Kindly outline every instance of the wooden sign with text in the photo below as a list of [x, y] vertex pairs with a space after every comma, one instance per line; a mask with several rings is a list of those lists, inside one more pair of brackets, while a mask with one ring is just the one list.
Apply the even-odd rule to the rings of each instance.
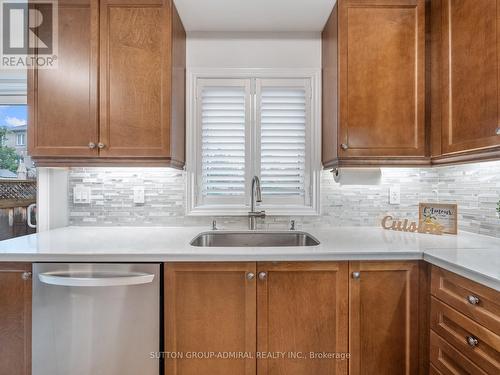
[[391, 216], [387, 216], [382, 219], [381, 225], [384, 229], [404, 232], [417, 233], [425, 233], [437, 235], [442, 235], [444, 227], [442, 225], [434, 223], [428, 223], [420, 221], [419, 223], [405, 219], [399, 220], [395, 219]]
[[419, 221], [426, 223], [440, 225], [443, 227], [443, 233], [453, 234], [457, 234], [457, 205], [455, 204], [424, 203], [419, 203]]

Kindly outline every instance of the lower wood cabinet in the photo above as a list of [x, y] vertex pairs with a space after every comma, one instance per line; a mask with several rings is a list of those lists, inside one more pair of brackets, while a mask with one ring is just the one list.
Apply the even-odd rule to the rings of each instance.
[[431, 361], [430, 370], [430, 374], [439, 374], [454, 375], [458, 374], [463, 375], [469, 374], [474, 375], [486, 375], [488, 374], [476, 365], [465, 356], [459, 350], [455, 348], [433, 332], [431, 332], [430, 341], [430, 357]]
[[409, 261], [407, 262], [350, 262], [350, 291], [349, 330], [351, 359], [348, 373], [352, 375], [365, 374], [417, 374], [419, 369], [419, 281], [418, 262]]
[[31, 264], [9, 263], [0, 263], [0, 374], [17, 375], [29, 375], [31, 372]]
[[257, 284], [255, 263], [178, 263], [165, 265], [165, 327], [166, 375], [201, 375], [206, 374], [229, 375], [256, 375], [256, 362], [254, 358], [205, 358], [210, 352], [226, 354], [256, 353], [256, 296]]
[[488, 373], [492, 374], [496, 374], [500, 373], [500, 337], [491, 331], [463, 315], [459, 312], [433, 297], [432, 296], [431, 309], [431, 329], [448, 343], [452, 345], [464, 355], [478, 365]]
[[[403, 374], [417, 374], [419, 369], [419, 261], [403, 262], [273, 262], [251, 263], [170, 263], [165, 266], [165, 329], [166, 373], [170, 375], [211, 374], [260, 375]], [[244, 356], [240, 358], [187, 358], [194, 352], [203, 355], [218, 353]]]
[[430, 351], [431, 370], [439, 374], [500, 374], [500, 293], [497, 291], [435, 266], [432, 266], [431, 272]]
[[[287, 353], [282, 357], [257, 360], [258, 374], [267, 375], [281, 374], [294, 375], [314, 374], [318, 375], [347, 374], [348, 360], [340, 358], [347, 353], [348, 346], [347, 319], [348, 302], [347, 263], [320, 262], [316, 263], [297, 263], [258, 263], [257, 298], [257, 351], [263, 353]], [[339, 359], [326, 358], [329, 355], [337, 355]]]

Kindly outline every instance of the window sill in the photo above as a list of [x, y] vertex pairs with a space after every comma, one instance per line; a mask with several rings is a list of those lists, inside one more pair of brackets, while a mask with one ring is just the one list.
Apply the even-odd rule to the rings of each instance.
[[[248, 212], [251, 210], [249, 206], [240, 207], [242, 206], [222, 206], [208, 205], [206, 206], [199, 206], [193, 208], [186, 213], [187, 216], [225, 216], [244, 217], [248, 216]], [[260, 205], [256, 207], [256, 211], [265, 211], [267, 216], [316, 216], [320, 215], [319, 209], [316, 209], [312, 207], [300, 206], [289, 206], [283, 205], [277, 206], [267, 205]]]

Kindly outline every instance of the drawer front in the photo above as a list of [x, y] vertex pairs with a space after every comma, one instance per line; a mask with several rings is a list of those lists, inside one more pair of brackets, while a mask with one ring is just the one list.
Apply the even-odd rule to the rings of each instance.
[[438, 371], [434, 365], [430, 364], [429, 371], [429, 375], [440, 375], [442, 374], [439, 370]]
[[430, 374], [457, 375], [465, 375], [469, 374], [478, 375], [487, 375], [487, 373], [480, 368], [435, 333], [431, 331], [430, 342], [430, 359], [431, 363], [430, 368]]
[[437, 267], [433, 266], [431, 280], [431, 294], [477, 322], [484, 326], [498, 335], [500, 335], [500, 292], [496, 291], [450, 272]]
[[489, 373], [494, 374], [500, 374], [500, 336], [499, 336], [440, 301], [433, 297], [431, 299], [431, 329], [442, 337], [446, 341], [452, 345], [478, 365]]

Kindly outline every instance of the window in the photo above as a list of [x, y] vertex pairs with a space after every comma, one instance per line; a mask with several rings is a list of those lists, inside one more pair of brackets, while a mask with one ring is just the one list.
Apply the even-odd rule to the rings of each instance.
[[194, 80], [193, 88], [195, 100], [192, 104], [192, 115], [188, 127], [190, 146], [188, 150], [188, 213], [195, 215], [239, 215], [248, 213], [251, 179], [256, 175], [261, 179], [262, 197], [261, 209], [265, 209], [268, 214], [281, 215], [304, 214], [318, 214], [319, 158], [320, 148], [312, 146], [319, 143], [319, 124], [314, 119], [313, 86], [315, 82], [312, 77], [277, 78], [265, 76], [261, 77], [199, 77]]
[[27, 143], [25, 141], [26, 135], [23, 133], [18, 133], [20, 134], [16, 134], [16, 145], [19, 146], [23, 146]]
[[0, 194], [0, 210], [4, 218], [13, 217], [15, 213], [20, 213], [23, 218], [24, 224], [17, 223], [13, 226], [10, 220], [0, 220], [0, 240], [27, 234], [34, 233], [34, 229], [29, 227], [25, 219], [29, 216], [34, 223], [36, 216], [34, 209], [37, 195], [36, 171], [27, 153], [26, 143], [27, 119], [27, 76], [26, 71], [6, 70], [0, 70]]

